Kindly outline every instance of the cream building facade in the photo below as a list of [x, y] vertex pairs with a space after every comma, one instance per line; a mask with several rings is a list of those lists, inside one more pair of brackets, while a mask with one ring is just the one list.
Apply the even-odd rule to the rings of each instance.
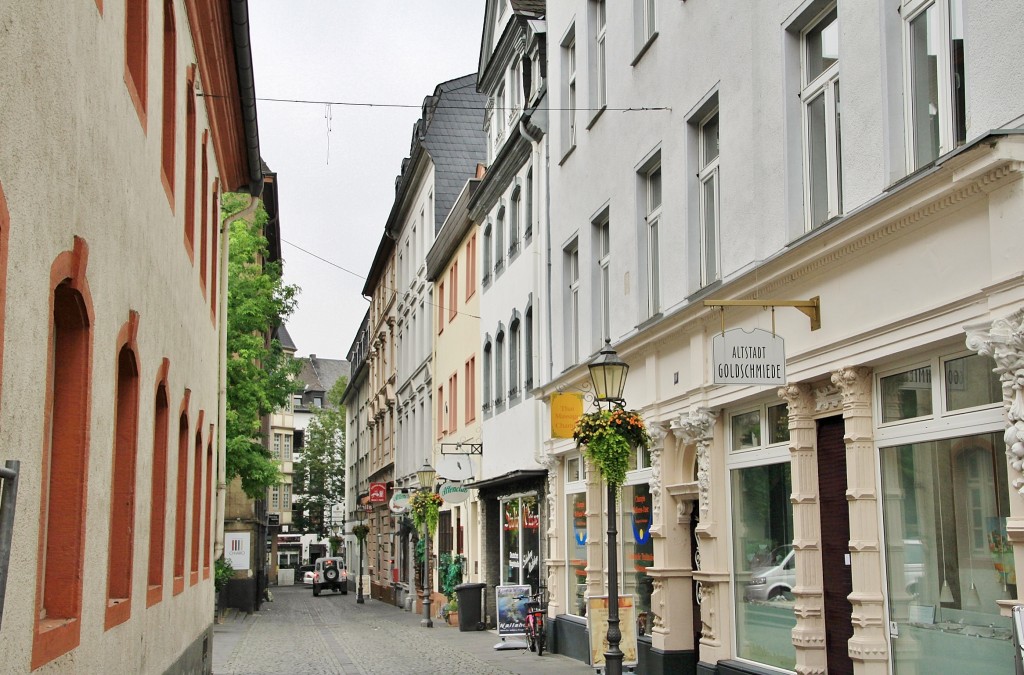
[[[1024, 287], [1016, 251], [1024, 243], [1020, 74], [1009, 63], [1022, 44], [1005, 32], [1022, 21], [1013, 2], [978, 4], [938, 1], [886, 3], [758, 2], [728, 19], [717, 6], [689, 3], [548, 3], [549, 90], [564, 103], [551, 113], [551, 146], [561, 161], [550, 173], [552, 242], [566, 242], [552, 275], [569, 282], [551, 292], [554, 344], [581, 343], [577, 353], [553, 353], [555, 378], [543, 384], [543, 395], [587, 385], [586, 364], [606, 336], [631, 368], [624, 398], [644, 415], [655, 443], [649, 453], [638, 453], [622, 493], [620, 587], [637, 602], [640, 669], [646, 672], [924, 673], [957, 670], [999, 673], [1013, 669], [1009, 611], [1017, 603], [1016, 560], [1024, 561], [1021, 542], [1020, 341]], [[560, 649], [587, 658], [582, 599], [606, 592], [603, 486], [569, 439], [546, 442], [555, 462], [547, 581]], [[771, 331], [785, 340], [785, 386], [717, 384], [712, 342], [724, 330]], [[772, 301], [815, 299], [820, 307], [820, 327], [796, 309]], [[755, 306], [714, 308], [704, 302], [753, 301]]]
[[0, 47], [0, 77], [5, 90], [0, 117], [0, 351], [0, 460], [20, 460], [20, 477], [0, 645], [5, 672], [70, 673], [123, 672], [209, 672], [214, 590], [211, 569], [224, 544], [219, 529], [223, 509], [224, 359], [227, 242], [220, 231], [219, 194], [224, 190], [260, 193], [262, 182], [245, 3], [167, 2], [86, 2], [62, 5], [59, 12], [38, 4], [6, 5], [0, 12], [7, 31]]

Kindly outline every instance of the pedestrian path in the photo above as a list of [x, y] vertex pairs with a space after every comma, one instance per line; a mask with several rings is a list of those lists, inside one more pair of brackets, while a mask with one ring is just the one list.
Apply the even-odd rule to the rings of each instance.
[[263, 604], [261, 611], [250, 615], [229, 610], [222, 623], [214, 626], [213, 669], [214, 675], [268, 675], [280, 673], [310, 675], [401, 675], [407, 673], [449, 675], [491, 675], [526, 674], [593, 675], [594, 669], [579, 661], [555, 654], [537, 655], [526, 650], [496, 651], [493, 647], [501, 640], [493, 631], [463, 632], [436, 619], [432, 629], [421, 627], [420, 616], [367, 597], [362, 605], [356, 603], [354, 595], [325, 594], [315, 599], [308, 587], [295, 586], [274, 588], [274, 602]]

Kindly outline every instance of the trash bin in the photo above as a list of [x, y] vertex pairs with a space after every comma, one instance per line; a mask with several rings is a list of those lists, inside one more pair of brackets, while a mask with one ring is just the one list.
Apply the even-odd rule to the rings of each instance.
[[455, 587], [459, 608], [459, 630], [463, 632], [484, 630], [482, 619], [482, 592], [486, 585], [482, 583], [463, 583]]

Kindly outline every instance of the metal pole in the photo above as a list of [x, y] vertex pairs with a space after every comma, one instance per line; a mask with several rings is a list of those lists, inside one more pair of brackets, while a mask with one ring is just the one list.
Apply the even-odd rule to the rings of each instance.
[[365, 601], [363, 591], [363, 557], [365, 537], [364, 537], [359, 540], [359, 563], [358, 570], [359, 576], [357, 582], [357, 596], [356, 600], [357, 604], [365, 604]]
[[0, 494], [0, 624], [2, 624], [6, 586], [7, 581], [15, 512], [20, 462], [19, 460], [7, 460], [4, 468], [0, 470], [0, 476], [3, 480], [2, 496]]
[[430, 615], [431, 602], [430, 601], [430, 571], [429, 567], [430, 547], [430, 537], [427, 523], [424, 520], [424, 570], [423, 583], [424, 587], [423, 610], [423, 618], [421, 625], [428, 628], [433, 628], [432, 619]]
[[617, 544], [617, 525], [616, 510], [617, 488], [609, 482], [607, 495], [608, 507], [608, 521], [607, 540], [609, 577], [608, 586], [608, 629], [607, 633], [608, 649], [605, 653], [605, 675], [622, 675], [623, 659], [623, 653], [620, 649], [621, 633], [619, 626]]

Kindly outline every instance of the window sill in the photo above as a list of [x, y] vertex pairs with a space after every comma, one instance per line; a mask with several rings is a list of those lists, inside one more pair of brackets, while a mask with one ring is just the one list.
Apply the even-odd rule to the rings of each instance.
[[560, 166], [564, 164], [572, 154], [576, 147], [575, 143], [569, 147], [564, 153], [562, 157], [559, 161]]
[[588, 131], [595, 125], [599, 118], [601, 118], [603, 114], [607, 108], [607, 104], [604, 104], [594, 113], [586, 127], [585, 127]]
[[657, 38], [659, 34], [657, 30], [643, 43], [630, 65], [635, 67], [643, 57]]

